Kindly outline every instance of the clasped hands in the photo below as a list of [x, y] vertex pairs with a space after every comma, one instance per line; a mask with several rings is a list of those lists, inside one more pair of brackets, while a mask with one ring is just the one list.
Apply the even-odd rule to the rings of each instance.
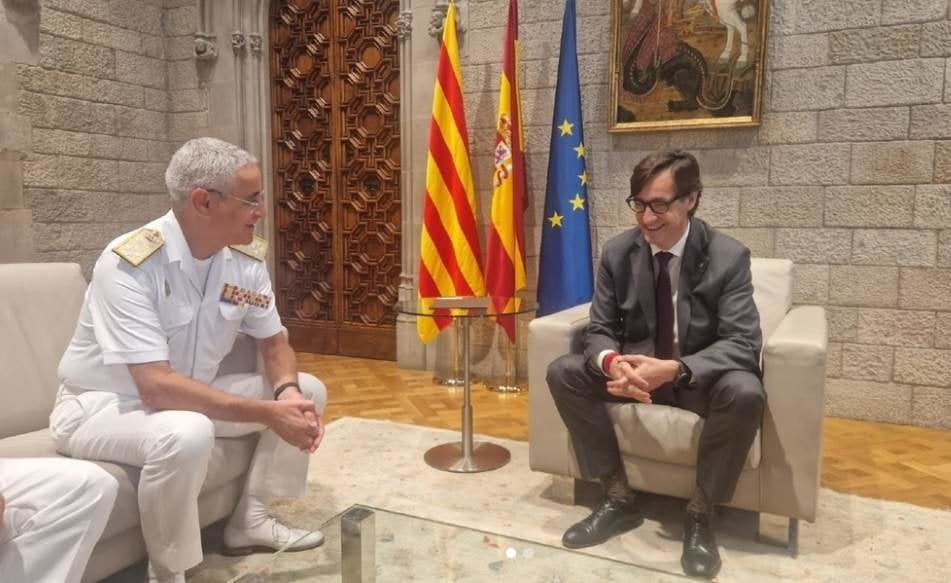
[[634, 399], [642, 403], [652, 403], [650, 393], [666, 383], [673, 382], [679, 371], [679, 362], [675, 360], [664, 360], [637, 354], [619, 355], [611, 362], [609, 373], [611, 379], [607, 383], [607, 389], [610, 394], [621, 397]]
[[296, 388], [290, 387], [282, 392], [278, 399], [274, 401], [271, 422], [267, 425], [286, 442], [299, 448], [302, 452], [313, 453], [319, 447], [324, 435], [324, 424], [322, 418], [317, 412], [313, 402], [302, 395]]

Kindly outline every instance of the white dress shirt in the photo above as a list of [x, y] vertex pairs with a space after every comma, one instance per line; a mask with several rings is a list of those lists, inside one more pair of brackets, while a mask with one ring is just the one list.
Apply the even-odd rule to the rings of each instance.
[[[685, 246], [690, 230], [690, 225], [688, 221], [687, 228], [681, 238], [667, 251], [673, 256], [668, 262], [667, 266], [671, 284], [672, 300], [674, 308], [673, 335], [673, 358], [679, 358], [680, 352], [678, 326], [678, 315], [677, 304], [680, 274]], [[665, 250], [653, 244], [649, 244], [652, 252], [655, 279], [658, 271], [657, 253]], [[604, 350], [598, 356], [598, 365], [602, 371], [605, 357], [616, 351], [610, 350]]]

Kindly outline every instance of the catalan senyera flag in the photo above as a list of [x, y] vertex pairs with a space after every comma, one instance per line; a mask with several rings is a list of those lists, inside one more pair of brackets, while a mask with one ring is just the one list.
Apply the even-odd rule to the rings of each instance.
[[[463, 86], [456, 30], [456, 7], [453, 1], [447, 11], [436, 74], [430, 135], [420, 252], [419, 293], [421, 311], [431, 313], [432, 298], [447, 296], [485, 296], [485, 286], [475, 212], [475, 191], [470, 162], [467, 129], [463, 101]], [[417, 318], [417, 330], [422, 342], [430, 342], [451, 320], [448, 314]]]
[[[494, 162], [493, 192], [486, 264], [486, 287], [494, 309], [499, 312], [514, 308], [516, 292], [526, 285], [524, 226], [524, 214], [526, 206], [526, 185], [524, 139], [518, 80], [518, 13], [517, 0], [510, 0], [503, 52], [503, 65], [501, 74]], [[511, 341], [515, 342], [515, 317], [500, 315], [497, 319]]]

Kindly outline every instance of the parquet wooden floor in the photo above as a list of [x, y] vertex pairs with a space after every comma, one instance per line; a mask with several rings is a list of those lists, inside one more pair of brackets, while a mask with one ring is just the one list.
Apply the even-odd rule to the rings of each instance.
[[[822, 485], [834, 490], [868, 497], [906, 502], [927, 507], [951, 509], [951, 431], [833, 418], [826, 419], [823, 441]], [[300, 368], [322, 379], [328, 387], [329, 401], [326, 416], [328, 421], [345, 416], [382, 419], [433, 427], [459, 429], [462, 389], [433, 384], [431, 372], [403, 370], [391, 362], [299, 353]], [[502, 394], [489, 391], [477, 384], [472, 393], [475, 432], [518, 440], [528, 440], [528, 394]]]

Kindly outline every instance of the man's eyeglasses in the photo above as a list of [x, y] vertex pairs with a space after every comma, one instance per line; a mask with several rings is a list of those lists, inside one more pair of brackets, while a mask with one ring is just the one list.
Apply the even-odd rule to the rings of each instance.
[[626, 200], [626, 204], [637, 214], [643, 214], [648, 207], [654, 214], [659, 215], [667, 213], [674, 202], [684, 197], [681, 195], [677, 195], [672, 198], [667, 200], [659, 199], [645, 202], [630, 195]]
[[251, 200], [238, 197], [232, 194], [224, 193], [218, 190], [205, 188], [209, 192], [213, 192], [225, 198], [231, 198], [238, 201], [243, 204], [256, 209], [261, 207], [265, 201], [265, 196], [263, 192], [256, 195]]

